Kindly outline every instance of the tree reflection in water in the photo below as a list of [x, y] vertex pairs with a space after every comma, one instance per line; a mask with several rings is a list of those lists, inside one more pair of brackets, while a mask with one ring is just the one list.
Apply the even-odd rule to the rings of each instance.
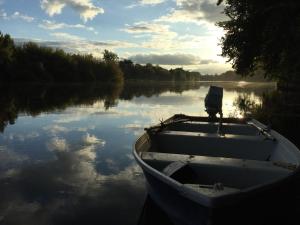
[[[176, 111], [182, 105], [196, 104], [196, 108], [201, 105], [202, 98], [211, 83], [169, 83], [165, 82], [155, 83], [130, 82], [124, 86], [102, 85], [37, 86], [25, 86], [1, 87], [0, 92], [0, 114], [2, 130], [6, 129], [1, 137], [0, 150], [1, 163], [0, 168], [0, 224], [10, 225], [29, 224], [104, 224], [108, 225], [123, 224], [135, 224], [139, 221], [148, 224], [167, 224], [171, 223], [165, 215], [155, 206], [150, 210], [152, 204], [145, 203], [146, 211], [146, 216], [142, 216], [141, 212], [146, 193], [142, 172], [131, 157], [131, 144], [136, 138], [136, 129], [142, 132], [143, 125], [150, 123], [149, 115], [130, 114], [127, 118], [125, 114], [115, 115], [103, 112], [103, 108], [94, 110], [90, 115], [86, 106], [99, 107], [95, 102], [101, 102], [109, 113], [123, 110], [127, 107], [132, 107], [132, 111], [144, 107], [141, 111], [153, 109], [150, 113], [161, 111], [163, 107], [172, 106], [172, 110]], [[270, 89], [270, 85], [257, 87], [263, 84], [254, 84], [243, 88], [233, 83], [218, 83], [219, 86], [223, 86], [228, 95], [234, 96], [238, 93], [244, 93], [257, 96]], [[84, 120], [67, 123], [58, 123], [57, 120], [64, 121], [81, 110], [88, 115]], [[29, 135], [28, 129], [38, 133], [38, 137], [22, 141], [9, 135]], [[45, 112], [54, 112], [47, 115], [36, 118], [20, 117], [25, 115], [36, 116]], [[14, 126], [5, 127], [9, 123], [14, 123], [20, 115], [19, 122]], [[67, 108], [77, 106], [70, 114]], [[122, 108], [111, 110], [117, 105]], [[90, 125], [94, 125], [93, 129], [87, 129]], [[179, 95], [172, 93], [183, 93], [183, 97]], [[192, 89], [192, 92], [184, 92]]]
[[[170, 92], [181, 93], [187, 90], [194, 90], [214, 84], [210, 82], [147, 82], [147, 83], [139, 81], [140, 82], [129, 82], [125, 85], [115, 85], [111, 84], [103, 85], [96, 84], [76, 85], [57, 85], [53, 86], [37, 85], [25, 85], [2, 86], [0, 89], [0, 131], [4, 131], [5, 127], [9, 124], [14, 124], [20, 114], [24, 114], [32, 116], [38, 115], [44, 112], [49, 112], [66, 109], [66, 108], [78, 105], [91, 105], [97, 101], [103, 101], [104, 105], [107, 110], [111, 107], [117, 105], [119, 99], [124, 100], [130, 100], [135, 97], [143, 96], [148, 97], [161, 94], [165, 92]], [[258, 83], [244, 87], [234, 85], [230, 82], [216, 83], [229, 91], [241, 91], [244, 93], [254, 93], [259, 95], [270, 88], [270, 84]]]
[[266, 124], [271, 125], [272, 129], [277, 131], [286, 137], [299, 147], [300, 147], [299, 131], [300, 123], [300, 93], [288, 92], [273, 91], [271, 92], [263, 93], [260, 99], [260, 103], [254, 102], [249, 94], [240, 94], [235, 100], [235, 105], [242, 113], [244, 115], [252, 117]]

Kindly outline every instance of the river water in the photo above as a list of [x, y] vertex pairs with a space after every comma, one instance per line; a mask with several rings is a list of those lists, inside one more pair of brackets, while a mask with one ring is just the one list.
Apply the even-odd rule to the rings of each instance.
[[[0, 100], [0, 117], [2, 133], [0, 135], [0, 224], [10, 225], [59, 224], [86, 224], [123, 225], [138, 224], [145, 201], [146, 193], [143, 174], [132, 156], [132, 147], [134, 142], [143, 132], [143, 128], [152, 125], [177, 113], [192, 115], [205, 115], [204, 108], [204, 98], [211, 83], [181, 84], [168, 83], [152, 84], [131, 83], [124, 87], [108, 88], [104, 86], [97, 87], [11, 87], [2, 89]], [[240, 117], [244, 114], [236, 107], [235, 101], [240, 96], [247, 96], [256, 103], [260, 103], [260, 96], [264, 93], [276, 89], [273, 83], [219, 82], [213, 84], [224, 87], [224, 94], [223, 105], [224, 116], [233, 116]]]

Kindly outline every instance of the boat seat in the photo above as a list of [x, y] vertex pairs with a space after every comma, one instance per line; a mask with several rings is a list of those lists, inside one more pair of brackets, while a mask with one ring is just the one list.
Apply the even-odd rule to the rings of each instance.
[[214, 167], [219, 167], [217, 166], [226, 167], [231, 167], [253, 169], [270, 170], [281, 171], [292, 172], [296, 167], [281, 166], [281, 163], [277, 162], [267, 161], [249, 160], [230, 158], [220, 157], [200, 156], [196, 155], [176, 154], [165, 153], [155, 152], [142, 152], [141, 157], [146, 163], [153, 164], [157, 164], [157, 166], [162, 165], [161, 167], [164, 168], [174, 162], [178, 162], [192, 164], [194, 165], [199, 164]]
[[261, 160], [266, 160], [270, 158], [278, 142], [272, 140], [266, 139], [266, 137], [262, 135], [251, 136], [247, 135], [239, 135], [225, 134], [225, 136], [221, 136], [215, 133], [190, 132], [182, 131], [164, 131], [157, 134], [154, 139], [155, 152], [171, 153], [206, 156], [220, 157], [244, 159]]
[[[216, 134], [218, 130], [219, 123], [218, 122], [214, 123], [208, 122], [196, 122], [186, 121], [188, 122], [181, 123], [177, 123], [168, 125], [167, 130], [172, 131], [179, 131], [196, 132], [209, 133], [213, 134], [214, 133]], [[253, 126], [246, 124], [223, 123], [222, 123], [222, 132], [224, 132], [224, 134], [228, 134], [249, 135], [257, 135], [259, 131], [258, 130], [258, 129]]]
[[[191, 183], [208, 185], [212, 185], [216, 183], [221, 183], [229, 187], [241, 189], [284, 177], [293, 171], [292, 167], [282, 166], [279, 162], [250, 160], [219, 157], [201, 156], [178, 154], [173, 154], [153, 152], [141, 152], [141, 158], [152, 167], [163, 172], [166, 167], [171, 166], [175, 162], [182, 162], [171, 172], [175, 175], [171, 175], [172, 178], [183, 184], [186, 183]], [[184, 168], [179, 166], [185, 163], [187, 164]], [[184, 176], [190, 176], [190, 178], [186, 177]]]
[[175, 161], [177, 162], [173, 162], [168, 165], [164, 168], [162, 172], [166, 175], [170, 177], [179, 170], [186, 166], [187, 164], [187, 162], [179, 161]]

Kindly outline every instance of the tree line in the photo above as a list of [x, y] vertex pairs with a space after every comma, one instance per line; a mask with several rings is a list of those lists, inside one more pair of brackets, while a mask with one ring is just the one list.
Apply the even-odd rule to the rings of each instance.
[[8, 34], [4, 35], [0, 32], [0, 81], [3, 82], [16, 83], [20, 82], [55, 83], [80, 82], [104, 82], [123, 83], [123, 74], [118, 65], [113, 61], [98, 60], [91, 55], [83, 55], [67, 53], [60, 49], [54, 49], [47, 47], [40, 46], [31, 42], [25, 43], [19, 46], [15, 44], [12, 38]]
[[121, 61], [120, 60], [119, 64], [124, 74], [125, 80], [142, 80], [165, 81], [199, 81], [201, 78], [201, 74], [198, 72], [193, 72], [187, 71], [181, 68], [172, 69], [168, 70], [157, 65], [153, 65], [149, 63], [145, 65], [136, 64], [131, 61], [132, 60], [125, 59]]
[[0, 32], [0, 82], [17, 83], [21, 82], [40, 83], [63, 83], [100, 82], [123, 83], [123, 81], [131, 79], [167, 81], [192, 81], [199, 80], [200, 73], [186, 71], [181, 68], [168, 70], [161, 67], [150, 64], [143, 65], [135, 64], [129, 60], [120, 60], [116, 54], [107, 50], [103, 51], [103, 59], [95, 58], [91, 54], [85, 55], [67, 53], [61, 49], [55, 49], [39, 45], [35, 43], [31, 42], [24, 43], [20, 45], [16, 45], [10, 35], [6, 34], [5, 35]]
[[257, 82], [264, 82], [271, 81], [271, 79], [270, 79], [265, 76], [265, 72], [262, 70], [255, 70], [257, 71], [253, 72], [252, 76], [242, 76], [234, 71], [227, 71], [223, 73], [215, 75], [202, 75], [201, 77], [201, 81], [238, 81]]
[[[158, 65], [153, 65], [149, 63], [143, 65], [135, 63], [128, 59], [119, 60], [119, 57], [115, 53], [105, 50], [101, 59], [93, 57], [91, 54], [84, 55], [67, 53], [61, 49], [55, 49], [39, 45], [35, 43], [31, 42], [24, 43], [20, 45], [16, 45], [10, 35], [5, 35], [0, 32], [0, 82], [5, 83], [51, 83], [55, 84], [60, 83], [79, 83], [92, 82], [122, 84], [124, 81], [133, 80], [170, 81], [228, 81], [237, 81], [246, 79], [238, 75], [233, 71], [228, 71], [224, 73], [216, 75], [203, 75], [199, 72], [187, 71], [181, 68], [169, 69], [162, 68]], [[263, 72], [256, 72], [256, 76], [246, 78], [247, 81], [265, 81]]]

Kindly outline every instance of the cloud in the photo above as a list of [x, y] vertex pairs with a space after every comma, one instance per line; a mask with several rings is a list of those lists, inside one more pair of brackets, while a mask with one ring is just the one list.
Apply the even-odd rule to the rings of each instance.
[[[7, 179], [2, 179], [2, 196], [6, 196], [0, 199], [0, 205], [4, 206], [1, 212], [1, 222], [5, 223], [12, 221], [17, 224], [49, 224], [55, 221], [55, 224], [79, 224], [83, 221], [89, 221], [89, 224], [121, 224], [126, 225], [135, 224], [139, 217], [136, 210], [141, 208], [144, 204], [146, 191], [144, 184], [144, 180], [141, 169], [135, 164], [128, 165], [116, 174], [108, 175], [101, 174], [95, 167], [93, 163], [87, 158], [79, 156], [71, 152], [56, 152], [56, 156], [54, 160], [49, 160], [43, 163], [28, 163], [20, 168]], [[118, 216], [112, 217], [110, 212], [113, 212], [117, 207], [122, 213]]]
[[164, 0], [141, 0], [140, 3], [142, 5], [155, 5], [160, 4], [166, 1]]
[[121, 128], [135, 130], [140, 130], [144, 128], [143, 125], [135, 123], [131, 123], [133, 124], [127, 124], [119, 127]]
[[140, 6], [150, 6], [148, 5], [152, 6], [160, 4], [166, 1], [164, 0], [141, 0], [137, 3], [135, 3], [125, 7], [125, 8], [130, 9]]
[[96, 159], [97, 153], [96, 155], [97, 149], [98, 151], [100, 147], [104, 147], [106, 143], [105, 140], [100, 139], [95, 136], [96, 135], [91, 135], [88, 133], [86, 133], [86, 134], [82, 136], [83, 148], [82, 148], [78, 151], [76, 151], [76, 154], [79, 156], [83, 157], [85, 160], [89, 161], [93, 161]]
[[40, 23], [39, 26], [41, 28], [49, 30], [55, 30], [69, 28], [82, 29], [94, 32], [95, 33], [97, 33], [93, 27], [89, 27], [85, 25], [81, 24], [74, 24], [58, 23], [54, 22], [56, 21], [43, 20], [43, 23]]
[[[122, 31], [133, 34], [144, 35], [148, 35], [149, 39], [144, 38], [144, 40], [140, 45], [139, 47], [148, 48], [152, 48], [161, 50], [164, 49], [164, 50], [169, 49], [173, 49], [178, 47], [180, 43], [176, 41], [174, 41], [175, 39], [178, 35], [177, 33], [170, 30], [170, 26], [168, 25], [162, 24], [155, 22], [148, 22], [143, 21], [135, 23], [132, 25], [124, 25], [126, 26]], [[140, 36], [135, 36], [136, 38], [140, 38]]]
[[154, 54], [139, 54], [141, 55], [137, 55], [130, 57], [131, 60], [137, 63], [144, 64], [149, 63], [163, 65], [196, 65], [213, 63], [216, 61], [209, 59], [201, 59], [198, 57], [194, 55], [188, 54], [160, 54], [162, 55]]
[[42, 0], [41, 3], [41, 7], [48, 15], [53, 16], [57, 14], [61, 14], [62, 11], [64, 7], [68, 6], [79, 13], [81, 19], [85, 22], [86, 22], [93, 19], [99, 14], [103, 14], [104, 13], [104, 9], [100, 7], [94, 5], [91, 1], [92, 0]]
[[225, 71], [232, 70], [232, 66], [229, 64], [224, 63], [220, 62], [217, 63], [209, 64], [194, 65], [188, 66], [185, 68], [192, 71], [199, 71], [203, 74], [219, 74], [224, 72]]
[[91, 135], [88, 133], [82, 137], [83, 142], [88, 145], [99, 145], [104, 146], [106, 142], [104, 140], [100, 139], [98, 139], [95, 135]]
[[16, 152], [11, 149], [7, 148], [7, 146], [1, 146], [0, 144], [0, 158], [1, 162], [0, 167], [0, 178], [1, 176], [1, 172], [5, 171], [3, 170], [11, 169], [11, 167], [15, 166], [18, 164], [20, 164], [29, 159], [28, 158], [28, 157], [19, 153]]
[[6, 140], [23, 141], [30, 139], [33, 139], [39, 137], [39, 133], [38, 133], [34, 131], [31, 132], [23, 133], [24, 134], [20, 133], [15, 134], [13, 133], [9, 133], [8, 135], [4, 135], [4, 139]]
[[217, 44], [219, 40], [218, 39], [223, 33], [222, 29], [218, 28], [212, 24], [208, 23], [202, 24], [203, 28], [205, 32], [204, 35], [200, 36], [184, 34], [180, 35], [172, 30], [170, 25], [165, 24], [157, 20], [153, 22], [147, 22], [143, 21], [137, 22], [132, 25], [126, 24], [122, 31], [133, 34], [135, 38], [143, 38], [139, 46], [144, 48], [168, 51], [173, 53], [178, 52], [192, 52], [199, 51], [202, 55], [205, 54], [204, 58], [210, 58], [213, 56], [208, 56], [207, 52], [213, 52], [214, 56], [216, 56], [221, 53], [220, 48]]
[[69, 147], [69, 146], [66, 140], [62, 138], [59, 138], [55, 137], [53, 138], [46, 144], [47, 148], [51, 151], [57, 151], [61, 152], [68, 151]]
[[159, 18], [158, 21], [173, 22], [190, 22], [199, 23], [206, 22], [213, 23], [224, 20], [226, 18], [224, 14], [222, 14], [223, 9], [224, 9], [222, 5], [218, 6], [216, 5], [216, 1], [212, 0], [176, 0], [176, 8], [171, 10], [172, 11], [168, 14]]
[[[117, 49], [138, 47], [138, 45], [134, 43], [123, 41], [113, 40], [101, 41], [97, 41], [87, 40], [81, 37], [63, 32], [56, 32], [49, 34], [58, 40], [52, 40], [48, 41], [42, 40], [22, 39], [18, 38], [14, 39], [16, 44], [20, 44], [32, 41], [36, 43], [41, 46], [44, 46], [53, 48], [57, 48], [65, 50], [66, 52], [78, 54], [91, 54], [96, 57], [102, 57], [102, 52], [106, 49], [113, 51]], [[74, 118], [64, 118], [59, 120], [61, 123], [65, 122], [65, 123], [74, 121]], [[76, 116], [75, 120], [81, 120], [80, 116]]]
[[2, 9], [0, 12], [0, 18], [4, 19], [5, 20], [19, 19], [23, 20], [27, 22], [31, 22], [34, 21], [34, 17], [29, 16], [21, 13], [17, 11], [10, 15], [9, 15]]
[[77, 155], [83, 157], [85, 160], [90, 161], [94, 161], [96, 158], [96, 146], [94, 145], [89, 145], [91, 146], [87, 146], [76, 152]]
[[138, 22], [133, 24], [135, 25], [130, 25], [126, 24], [124, 29], [120, 29], [128, 33], [136, 34], [151, 33], [162, 34], [160, 33], [169, 34], [176, 34], [175, 32], [171, 32], [169, 28], [169, 25], [160, 24], [156, 23], [152, 23], [141, 21], [143, 22]]
[[95, 125], [91, 125], [87, 127], [79, 127], [78, 126], [77, 131], [86, 132], [89, 130], [94, 130], [96, 126]]
[[33, 17], [23, 14], [22, 14], [19, 12], [14, 12], [11, 16], [12, 19], [21, 19], [27, 22], [31, 22], [35, 19]]
[[54, 32], [56, 33], [51, 33], [50, 35], [58, 39], [63, 40], [68, 40], [75, 41], [84, 40], [84, 38], [74, 35], [68, 34], [69, 33], [59, 32]]
[[[125, 133], [127, 134], [127, 133], [131, 132], [136, 136], [137, 136], [141, 135], [144, 131], [144, 129], [142, 129], [146, 126], [140, 123], [143, 123], [141, 122], [137, 123], [127, 124], [126, 125], [120, 126], [120, 128], [125, 129]], [[132, 155], [128, 156], [130, 158], [131, 156]]]
[[69, 132], [69, 129], [65, 127], [57, 125], [58, 124], [53, 124], [55, 125], [49, 125], [43, 128], [43, 130], [44, 130], [52, 134], [52, 135], [56, 135], [58, 133], [62, 133], [62, 132], [64, 133]]

